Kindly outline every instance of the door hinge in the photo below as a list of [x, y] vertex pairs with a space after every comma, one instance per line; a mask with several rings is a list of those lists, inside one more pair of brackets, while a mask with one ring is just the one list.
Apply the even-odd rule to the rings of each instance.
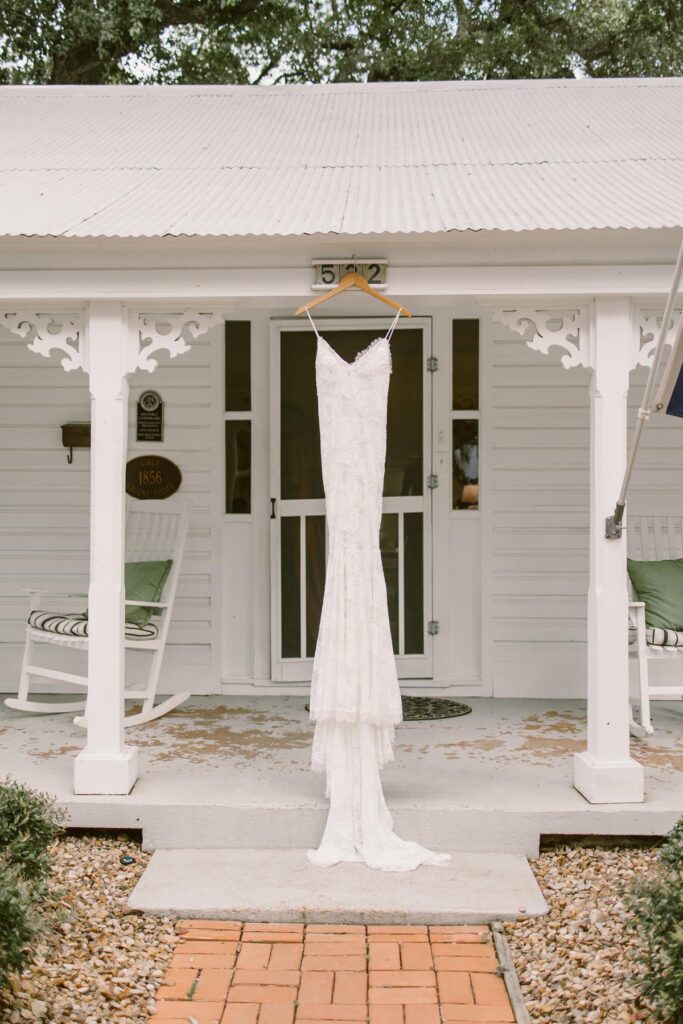
[[439, 625], [440, 625], [438, 620], [432, 620], [427, 623], [427, 631], [429, 635], [437, 635], [439, 632]]
[[429, 356], [426, 361], [427, 369], [429, 372], [433, 372], [437, 371], [439, 366], [439, 362], [438, 357], [434, 356]]
[[436, 489], [439, 485], [439, 478], [437, 474], [432, 474], [427, 477], [427, 485], [428, 489]]

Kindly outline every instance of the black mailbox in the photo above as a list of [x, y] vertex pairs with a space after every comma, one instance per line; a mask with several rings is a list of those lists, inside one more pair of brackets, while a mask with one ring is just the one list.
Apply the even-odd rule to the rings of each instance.
[[62, 443], [64, 447], [70, 449], [66, 459], [70, 465], [73, 460], [73, 448], [89, 448], [91, 444], [91, 424], [88, 422], [72, 422], [61, 425], [62, 437]]

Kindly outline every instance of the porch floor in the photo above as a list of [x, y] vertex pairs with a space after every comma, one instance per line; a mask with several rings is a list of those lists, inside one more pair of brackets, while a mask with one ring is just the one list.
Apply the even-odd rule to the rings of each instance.
[[[72, 793], [73, 758], [84, 745], [84, 734], [67, 715], [27, 715], [0, 706], [3, 771], [32, 786], [51, 792], [67, 810], [72, 827], [142, 828], [145, 848], [298, 848], [317, 845], [325, 819], [324, 778], [308, 769], [312, 730], [305, 707], [305, 697], [196, 697], [160, 720], [127, 730], [127, 742], [139, 748], [140, 776], [129, 796], [77, 796]], [[663, 835], [682, 814], [683, 702], [654, 702], [654, 736], [632, 742], [632, 755], [646, 767], [646, 797], [642, 804], [590, 805], [573, 787], [572, 755], [585, 747], [585, 701], [567, 700], [464, 698], [473, 713], [456, 719], [402, 723], [397, 732], [396, 761], [384, 770], [385, 792], [399, 833], [440, 850], [503, 850], [535, 855], [541, 834]]]

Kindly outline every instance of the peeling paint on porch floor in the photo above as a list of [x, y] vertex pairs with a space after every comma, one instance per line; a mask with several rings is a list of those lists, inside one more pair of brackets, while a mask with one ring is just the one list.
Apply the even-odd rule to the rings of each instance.
[[[196, 697], [163, 718], [127, 731], [127, 741], [140, 749], [140, 777], [129, 797], [75, 797], [72, 792], [72, 761], [85, 739], [68, 715], [31, 716], [1, 708], [0, 723], [5, 769], [28, 783], [53, 792], [68, 806], [74, 824], [144, 827], [146, 845], [313, 845], [325, 816], [324, 779], [309, 770], [311, 731], [303, 697], [265, 697], [258, 698]], [[403, 723], [397, 731], [396, 761], [384, 771], [385, 791], [399, 828], [412, 838], [438, 846], [463, 849], [517, 849], [532, 853], [540, 832], [662, 834], [680, 816], [683, 761], [683, 702], [654, 703], [655, 735], [631, 742], [632, 754], [646, 769], [646, 800], [644, 804], [591, 806], [572, 788], [573, 754], [585, 748], [585, 701], [465, 698], [473, 713], [455, 719]], [[276, 823], [279, 842], [268, 842]]]

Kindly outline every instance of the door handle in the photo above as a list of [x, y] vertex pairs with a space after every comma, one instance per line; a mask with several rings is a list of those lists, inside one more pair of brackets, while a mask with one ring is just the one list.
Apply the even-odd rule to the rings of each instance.
[[276, 498], [272, 498], [270, 499], [271, 503], [271, 514], [270, 518], [275, 520], [276, 516]]

